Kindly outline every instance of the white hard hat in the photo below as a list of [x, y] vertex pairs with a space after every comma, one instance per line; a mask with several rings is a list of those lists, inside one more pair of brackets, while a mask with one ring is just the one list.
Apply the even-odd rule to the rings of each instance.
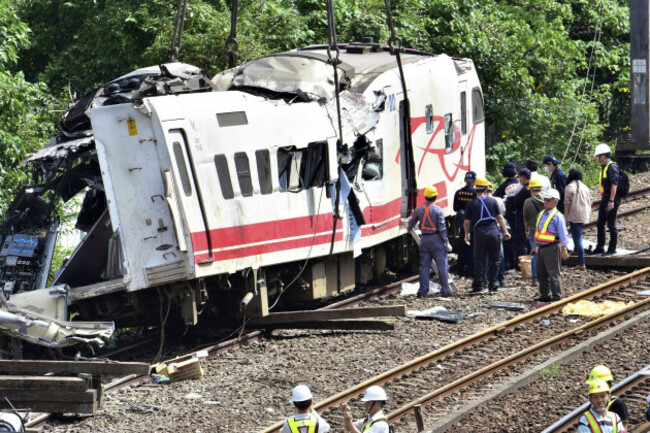
[[607, 144], [603, 143], [596, 145], [594, 156], [598, 156], [603, 154], [612, 153], [611, 149]]
[[313, 396], [309, 388], [305, 385], [297, 385], [292, 391], [292, 402], [296, 402], [307, 401], [313, 399]]
[[545, 193], [542, 194], [543, 198], [545, 198], [554, 199], [559, 201], [560, 199], [560, 194], [558, 190], [556, 189], [551, 188]]
[[387, 401], [387, 396], [385, 391], [382, 387], [378, 386], [371, 386], [366, 390], [362, 399], [363, 402], [374, 401]]

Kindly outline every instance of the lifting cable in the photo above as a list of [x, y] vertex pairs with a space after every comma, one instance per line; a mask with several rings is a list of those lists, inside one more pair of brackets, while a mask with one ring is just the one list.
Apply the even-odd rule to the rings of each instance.
[[391, 35], [387, 42], [390, 54], [395, 56], [398, 67], [403, 95], [403, 116], [400, 120], [402, 124], [405, 149], [403, 156], [406, 165], [407, 181], [407, 215], [402, 216], [408, 216], [415, 207], [417, 195], [417, 187], [414, 175], [415, 171], [415, 165], [413, 157], [413, 153], [410, 128], [410, 105], [400, 53], [402, 50], [402, 39], [396, 35], [391, 13], [390, 0], [384, 0], [387, 17], [387, 23], [389, 27]]
[[239, 54], [238, 51], [239, 45], [238, 41], [236, 37], [236, 27], [238, 11], [238, 0], [232, 0], [231, 21], [231, 25], [230, 34], [226, 41], [226, 52], [229, 57], [229, 68], [232, 69], [235, 64], [235, 60], [239, 58]]
[[[593, 96], [593, 92], [597, 67], [594, 59], [596, 51], [601, 39], [604, 10], [602, 2], [601, 1], [599, 18], [600, 18], [595, 30], [590, 53], [588, 67], [584, 81], [582, 94], [580, 98], [580, 106], [582, 106], [585, 97], [587, 85], [592, 65], [594, 68], [593, 72], [589, 98], [587, 104], [590, 104]], [[566, 148], [562, 158], [562, 162], [566, 157], [568, 152], [572, 144], [573, 137], [574, 137], [579, 119], [580, 116], [576, 116], [572, 131]], [[587, 123], [587, 116], [585, 116], [580, 142], [573, 159], [573, 164], [574, 164], [579, 154]]]
[[171, 62], [176, 62], [182, 47], [182, 36], [186, 15], [187, 4], [187, 0], [179, 0], [179, 2], [175, 24], [174, 34], [172, 39], [170, 51], [171, 51]]
[[[341, 113], [339, 91], [338, 65], [341, 63], [340, 58], [340, 52], [337, 41], [336, 26], [333, 8], [333, 0], [327, 0], [328, 38], [328, 45], [327, 49], [328, 61], [333, 67], [335, 92], [337, 113], [338, 125], [337, 160], [338, 179], [335, 185], [336, 193], [335, 203], [333, 213], [333, 225], [329, 255], [333, 253], [337, 223], [342, 218], [339, 211], [341, 184], [341, 176], [345, 175], [341, 169], [341, 158], [340, 154], [343, 149], [343, 139]], [[334, 56], [331, 51], [334, 51]]]

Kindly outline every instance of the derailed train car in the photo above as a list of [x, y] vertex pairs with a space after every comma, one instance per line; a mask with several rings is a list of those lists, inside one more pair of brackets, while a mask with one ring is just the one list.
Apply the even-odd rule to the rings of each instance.
[[[117, 326], [139, 323], [158, 323], [162, 307], [172, 306], [191, 325], [207, 301], [224, 316], [235, 315], [241, 301], [248, 304], [247, 314], [266, 315], [274, 300], [310, 300], [336, 296], [391, 269], [406, 265], [415, 248], [400, 220], [409, 215], [426, 185], [435, 184], [439, 192], [437, 204], [450, 216], [453, 192], [462, 186], [466, 170], [485, 171], [484, 125], [482, 91], [472, 60], [405, 50], [401, 55], [408, 99], [406, 104], [398, 67], [387, 47], [372, 43], [342, 44], [336, 80], [325, 46], [314, 46], [257, 59], [208, 80], [194, 67], [179, 62], [137, 70], [113, 81], [79, 101], [65, 116], [57, 138], [25, 161], [34, 169], [34, 185], [26, 186], [10, 207], [3, 228], [3, 247], [0, 253], [0, 280], [4, 295], [0, 329], [6, 335], [57, 348], [79, 342], [99, 342]], [[86, 234], [46, 288], [59, 224], [56, 204], [85, 193], [75, 226]], [[76, 313], [75, 321], [67, 321], [71, 310]]]

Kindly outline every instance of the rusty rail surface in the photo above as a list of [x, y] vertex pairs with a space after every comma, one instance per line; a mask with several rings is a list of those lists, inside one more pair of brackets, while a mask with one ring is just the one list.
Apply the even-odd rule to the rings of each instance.
[[[629, 190], [628, 196], [621, 202], [628, 202], [643, 198], [650, 195], [650, 187], [645, 187], [630, 191]], [[597, 210], [602, 200], [595, 200], [592, 204], [592, 211]]]
[[[381, 385], [464, 350], [525, 323], [531, 322], [553, 313], [558, 312], [567, 304], [582, 299], [588, 299], [636, 282], [650, 276], [650, 268], [645, 268], [596, 286], [586, 291], [530, 312], [432, 352], [356, 385], [329, 398], [315, 405], [315, 409], [320, 412], [334, 407], [361, 395], [366, 388], [373, 385]], [[605, 325], [626, 316], [650, 307], [650, 298], [624, 309], [614, 314], [606, 316], [532, 346], [516, 354], [492, 364], [420, 397], [413, 401], [388, 414], [389, 420], [394, 421], [400, 419], [414, 410], [415, 406], [424, 405], [464, 388], [506, 367], [517, 363], [582, 332]], [[279, 422], [261, 432], [263, 433], [278, 432], [284, 422]]]

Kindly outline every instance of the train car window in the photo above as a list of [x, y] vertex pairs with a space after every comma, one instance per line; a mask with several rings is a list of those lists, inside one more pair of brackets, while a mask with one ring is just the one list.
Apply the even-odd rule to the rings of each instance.
[[484, 109], [483, 100], [481, 92], [479, 88], [474, 88], [472, 91], [472, 108], [473, 124], [481, 123], [484, 119]]
[[173, 150], [175, 159], [183, 189], [186, 196], [191, 196], [192, 192], [192, 189], [189, 177], [185, 160], [181, 146], [179, 142], [175, 141], [173, 144]]
[[430, 104], [425, 107], [426, 128], [426, 133], [430, 135], [433, 131], [433, 108], [431, 104]]
[[369, 181], [382, 179], [383, 175], [383, 169], [382, 164], [383, 156], [383, 139], [378, 139], [375, 144], [370, 146], [367, 157], [364, 163], [362, 174], [363, 179]]
[[462, 135], [466, 135], [467, 133], [467, 118], [466, 111], [467, 113], [466, 93], [464, 90], [460, 95], [461, 118], [460, 120], [461, 126], [461, 131]]
[[215, 164], [219, 181], [224, 199], [230, 199], [234, 198], [234, 193], [230, 176], [227, 159], [225, 155], [221, 154], [219, 155], [215, 155]]
[[303, 162], [300, 173], [302, 184], [304, 188], [321, 187], [326, 184], [328, 177], [328, 149], [326, 140], [321, 142], [317, 142], [309, 143], [307, 149], [303, 150]]
[[302, 187], [299, 174], [301, 169], [302, 161], [302, 151], [295, 148], [295, 146], [285, 147], [279, 148], [277, 152], [279, 180], [280, 189], [284, 191], [296, 192], [300, 191]]
[[252, 180], [250, 171], [249, 160], [247, 154], [243, 152], [237, 152], [234, 156], [236, 170], [240, 188], [241, 192], [244, 197], [248, 197], [253, 195], [253, 191]]
[[235, 112], [225, 112], [216, 114], [218, 123], [220, 127], [227, 127], [244, 125], [248, 124], [246, 112], [242, 111]]
[[262, 150], [258, 150], [255, 152], [261, 193], [264, 195], [272, 193], [271, 167], [270, 166], [270, 154], [268, 150], [264, 149]]
[[453, 121], [451, 112], [444, 115], [445, 125], [445, 148], [448, 153], [453, 150], [454, 134]]

